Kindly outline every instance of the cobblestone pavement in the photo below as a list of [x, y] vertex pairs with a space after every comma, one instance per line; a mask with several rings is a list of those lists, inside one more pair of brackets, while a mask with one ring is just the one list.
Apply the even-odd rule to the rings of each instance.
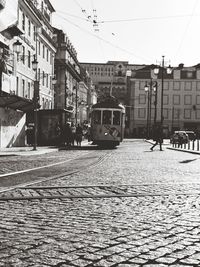
[[24, 154], [23, 156], [5, 156], [0, 158], [0, 175], [11, 172], [21, 171], [21, 170], [34, 168], [43, 166], [62, 161], [69, 159], [72, 159], [78, 156], [84, 155], [87, 152], [83, 150], [63, 150], [61, 151], [56, 151], [48, 154], [34, 155], [30, 155], [28, 156]]
[[138, 195], [130, 198], [126, 197], [102, 198], [90, 198], [19, 201], [0, 201], [0, 266], [32, 266], [36, 267], [47, 266], [65, 267], [70, 266], [84, 267], [101, 266], [121, 267], [138, 266], [152, 267], [179, 266], [200, 266], [200, 226], [199, 215], [200, 196], [199, 175], [200, 169], [199, 156], [169, 150], [149, 152], [149, 144], [140, 141], [135, 142], [125, 142], [117, 149], [112, 151], [102, 163], [92, 168], [86, 168], [80, 173], [74, 174], [69, 177], [43, 183], [42, 185], [77, 185], [106, 184], [123, 185], [131, 184]]

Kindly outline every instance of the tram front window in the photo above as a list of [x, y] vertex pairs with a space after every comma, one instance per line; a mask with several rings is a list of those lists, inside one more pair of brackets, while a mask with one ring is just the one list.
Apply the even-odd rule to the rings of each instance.
[[94, 124], [101, 124], [101, 111], [99, 110], [95, 110], [93, 113], [93, 118]]
[[120, 112], [118, 111], [113, 111], [113, 125], [120, 125]]
[[111, 114], [112, 116], [111, 111], [108, 110], [104, 110], [103, 113], [103, 124], [111, 124]]

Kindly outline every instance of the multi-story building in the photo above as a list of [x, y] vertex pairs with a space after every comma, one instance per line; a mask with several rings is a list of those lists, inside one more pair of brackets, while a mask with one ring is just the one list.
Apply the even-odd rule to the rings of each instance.
[[56, 46], [57, 49], [55, 59], [55, 73], [57, 82], [55, 86], [55, 109], [64, 109], [68, 111], [68, 121], [73, 120], [77, 122], [77, 111], [78, 113], [77, 105], [78, 89], [78, 85], [81, 80], [80, 69], [79, 63], [77, 57], [77, 53], [72, 44], [67, 36], [62, 30], [54, 28], [54, 40], [57, 45]]
[[[200, 69], [199, 65], [191, 67], [184, 67], [182, 63], [178, 67], [174, 68], [171, 74], [164, 73], [163, 77], [162, 79], [161, 74], [155, 75], [153, 71], [152, 66], [148, 66], [132, 74], [130, 81], [130, 135], [140, 137], [145, 136], [148, 127], [152, 127], [155, 122], [161, 122], [161, 107], [163, 110], [163, 129], [165, 137], [168, 137], [175, 130], [185, 129], [194, 130], [198, 132], [200, 131]], [[150, 94], [146, 89], [152, 85], [151, 100], [151, 105], [149, 101]], [[160, 106], [163, 99], [163, 107]], [[157, 82], [156, 86], [154, 89], [155, 82]], [[147, 120], [150, 115], [149, 121], [149, 123]], [[161, 95], [163, 90], [163, 96]]]
[[130, 77], [126, 76], [128, 71], [132, 71], [132, 73], [144, 67], [146, 65], [132, 64], [128, 64], [128, 61], [109, 61], [106, 63], [80, 63], [86, 69], [90, 76], [94, 84], [98, 97], [99, 99], [103, 94], [103, 96], [112, 95], [118, 99], [120, 103], [124, 104], [127, 108], [125, 125], [126, 127], [125, 131], [125, 135], [128, 136], [129, 134], [129, 126], [130, 122], [129, 115], [130, 115], [128, 107], [129, 105], [129, 92], [128, 90]]
[[91, 83], [88, 82], [89, 78], [85, 71], [83, 70], [78, 61], [77, 57], [77, 53], [75, 49], [66, 34], [62, 30], [54, 28], [54, 40], [57, 45], [56, 46], [57, 49], [55, 59], [55, 74], [57, 82], [55, 85], [55, 109], [64, 109], [68, 112], [67, 115], [67, 120], [72, 122], [79, 123], [83, 123], [88, 120], [88, 105], [91, 101], [89, 99], [90, 93]]
[[[7, 0], [6, 4], [8, 8], [7, 13], [16, 14], [17, 19], [15, 25], [3, 30], [3, 36], [7, 38], [7, 44], [2, 47], [4, 57], [4, 61], [8, 72], [2, 74], [2, 93], [8, 97], [4, 99], [1, 97], [0, 105], [2, 114], [1, 119], [6, 122], [6, 126], [1, 128], [1, 147], [16, 145], [25, 145], [25, 134], [26, 112], [34, 109], [33, 102], [34, 93], [37, 89], [40, 107], [42, 109], [52, 109], [54, 106], [54, 92], [52, 84], [52, 78], [54, 74], [54, 64], [55, 46], [52, 40], [53, 34], [53, 29], [51, 23], [51, 16], [54, 10], [49, 0], [23, 0], [15, 1]], [[21, 44], [21, 52], [16, 54], [14, 51], [14, 46], [18, 40], [18, 45]], [[38, 66], [36, 72], [33, 69], [32, 63], [34, 60], [38, 62]], [[39, 88], [36, 87], [35, 79], [39, 82]], [[18, 38], [13, 38], [13, 35], [18, 35]], [[9, 8], [16, 6], [15, 10]], [[12, 117], [12, 121], [8, 119]]]
[[[111, 94], [119, 99], [119, 101], [126, 106], [126, 136], [133, 137], [146, 137], [147, 127], [151, 128], [156, 118], [156, 122], [161, 122], [161, 102], [163, 101], [162, 113], [164, 118], [163, 123], [164, 133], [167, 138], [170, 134], [170, 133], [177, 129], [192, 129], [200, 132], [200, 125], [199, 121], [200, 117], [200, 69], [199, 65], [192, 67], [184, 67], [182, 63], [177, 67], [173, 68], [171, 75], [164, 72], [162, 80], [161, 71], [158, 75], [155, 75], [153, 69], [155, 65], [146, 65], [128, 64], [128, 62], [109, 61], [105, 64], [93, 63], [81, 63], [89, 73], [95, 85], [99, 96], [102, 94], [106, 95]], [[157, 95], [152, 87], [151, 98], [151, 104], [149, 107], [149, 96], [148, 91], [145, 91], [145, 87], [151, 83], [153, 84], [157, 81]], [[131, 76], [126, 77], [127, 71], [131, 71]], [[162, 94], [162, 82], [163, 80], [163, 97]]]
[[88, 72], [96, 88], [98, 95], [112, 95], [119, 99], [119, 101], [123, 103], [123, 104], [127, 104], [128, 99], [127, 98], [127, 70], [130, 70], [135, 71], [145, 66], [143, 65], [138, 65], [128, 64], [128, 61], [109, 61], [106, 63], [81, 63], [81, 64]]
[[16, 76], [14, 75], [16, 71], [16, 66], [15, 62], [16, 56], [12, 51], [13, 38], [17, 36], [22, 33], [18, 25], [18, 0], [10, 0], [6, 1], [1, 1], [0, 4], [0, 147], [5, 147], [13, 144], [21, 144], [18, 136], [21, 135], [21, 128], [23, 128], [25, 123], [25, 119], [23, 115], [25, 106], [28, 107], [30, 103], [29, 101], [24, 101], [19, 97], [14, 95], [16, 88]]
[[32, 62], [35, 55], [38, 62], [37, 76], [40, 86], [39, 99], [39, 103], [42, 109], [52, 109], [54, 105], [54, 93], [52, 83], [52, 78], [54, 74], [54, 59], [56, 50], [54, 42], [52, 41], [53, 35], [53, 28], [51, 24], [51, 17], [53, 12], [55, 11], [51, 4], [49, 0], [28, 0], [24, 1], [20, 0], [19, 3], [19, 26], [23, 33], [20, 37], [20, 41], [22, 44], [22, 54], [19, 58], [17, 68], [18, 68], [17, 75], [17, 88], [19, 88], [18, 94], [24, 97], [32, 99], [34, 90], [33, 85], [34, 85], [35, 73], [33, 73]]

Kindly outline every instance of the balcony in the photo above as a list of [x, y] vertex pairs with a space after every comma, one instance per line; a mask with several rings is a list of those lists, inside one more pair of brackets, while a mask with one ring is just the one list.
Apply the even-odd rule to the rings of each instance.
[[55, 59], [55, 65], [60, 66], [61, 68], [61, 66], [66, 68], [69, 72], [77, 81], [81, 81], [81, 77], [79, 73], [77, 72], [76, 68], [77, 67], [73, 65], [68, 61], [70, 60], [64, 59]]
[[56, 44], [55, 43], [45, 30], [42, 28], [42, 34], [55, 48]]
[[43, 11], [44, 15], [44, 16], [48, 21], [50, 24], [50, 17], [46, 10]]

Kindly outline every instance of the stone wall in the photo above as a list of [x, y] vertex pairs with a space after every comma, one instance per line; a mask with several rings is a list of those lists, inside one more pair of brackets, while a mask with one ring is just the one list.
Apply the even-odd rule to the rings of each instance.
[[8, 108], [0, 108], [0, 148], [10, 147], [15, 146], [25, 146], [25, 139], [26, 141], [25, 134], [25, 126], [26, 116], [23, 112], [17, 111]]

